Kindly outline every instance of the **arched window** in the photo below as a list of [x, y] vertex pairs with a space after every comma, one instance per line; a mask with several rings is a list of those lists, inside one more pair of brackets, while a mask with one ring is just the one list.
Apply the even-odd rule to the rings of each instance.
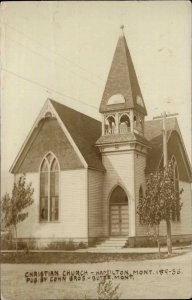
[[[139, 191], [139, 204], [142, 204], [143, 200], [143, 191], [142, 186], [140, 186]], [[139, 220], [141, 224], [141, 215], [139, 215]]]
[[[179, 176], [177, 164], [175, 157], [173, 156], [171, 160], [173, 165], [173, 176], [174, 188], [178, 195], [179, 193]], [[179, 200], [179, 196], [178, 196], [175, 209], [172, 213], [172, 220], [175, 221], [180, 221], [180, 213], [179, 204], [180, 206]]]
[[105, 125], [105, 134], [115, 134], [115, 127], [116, 129], [115, 118], [112, 116], [110, 116], [106, 118]]
[[107, 104], [108, 105], [116, 104], [125, 103], [125, 99], [123, 95], [119, 94], [114, 94], [116, 95], [111, 96], [108, 101]]
[[58, 210], [59, 196], [59, 166], [58, 162], [56, 158], [52, 153], [48, 153], [44, 158], [41, 164], [40, 171], [40, 221], [57, 221], [59, 212]]
[[130, 121], [129, 117], [125, 114], [121, 116], [120, 120], [119, 129], [120, 133], [126, 133], [130, 132]]

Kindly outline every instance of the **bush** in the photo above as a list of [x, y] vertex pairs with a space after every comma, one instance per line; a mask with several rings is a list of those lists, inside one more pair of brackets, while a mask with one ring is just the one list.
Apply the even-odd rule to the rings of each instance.
[[7, 230], [1, 232], [1, 250], [15, 250], [16, 248], [16, 243], [13, 239], [11, 230], [10, 229], [9, 227], [8, 229], [5, 229]]
[[80, 241], [78, 248], [81, 249], [86, 249], [87, 247], [87, 245], [85, 243], [81, 242]]
[[118, 294], [119, 284], [115, 286], [113, 286], [113, 284], [111, 280], [107, 280], [105, 277], [105, 279], [99, 282], [97, 290], [98, 298], [99, 299], [119, 299], [120, 295]]
[[70, 241], [65, 241], [57, 242], [59, 241], [53, 242], [51, 242], [47, 247], [47, 249], [54, 250], [73, 250], [77, 249], [77, 248], [74, 243], [73, 240], [68, 240]]
[[[149, 248], [147, 247], [155, 248], [157, 247], [157, 243], [156, 239], [152, 239], [148, 238], [145, 240], [137, 242], [136, 247], [140, 247], [143, 248], [141, 247]], [[166, 241], [161, 241], [160, 239], [160, 244], [161, 246], [165, 246], [166, 245]]]
[[27, 242], [20, 240], [18, 240], [18, 250], [28, 250], [28, 246]]
[[36, 241], [33, 239], [31, 239], [27, 242], [28, 250], [33, 250], [38, 249]]
[[65, 250], [75, 250], [76, 248], [74, 242], [71, 240], [69, 240], [69, 241], [65, 243]]
[[[1, 249], [4, 250], [16, 250], [16, 240], [11, 237], [13, 236], [7, 235], [5, 236], [1, 237]], [[35, 240], [23, 241], [25, 240], [19, 239], [18, 240], [18, 250], [23, 250], [27, 252], [34, 249], [37, 249]]]
[[173, 240], [172, 245], [175, 246], [191, 246], [192, 245], [192, 241], [188, 240]]
[[7, 239], [6, 237], [2, 237], [1, 240], [1, 250], [15, 250], [16, 247], [15, 244], [12, 239]]

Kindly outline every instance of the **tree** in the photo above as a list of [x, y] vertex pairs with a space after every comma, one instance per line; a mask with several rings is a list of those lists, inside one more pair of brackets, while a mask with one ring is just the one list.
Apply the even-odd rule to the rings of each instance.
[[171, 220], [172, 216], [179, 213], [181, 209], [182, 205], [180, 202], [180, 195], [183, 191], [183, 189], [179, 191], [175, 186], [174, 177], [174, 166], [171, 160], [164, 169], [155, 171], [157, 172], [150, 173], [147, 179], [147, 183], [145, 195], [143, 199], [139, 201], [137, 213], [139, 214], [141, 224], [149, 225], [153, 227], [157, 228], [157, 239], [159, 251], [160, 254], [159, 229], [159, 225], [162, 220], [165, 220], [167, 225], [167, 240], [168, 254], [172, 254], [171, 229]]
[[2, 198], [1, 206], [2, 210], [3, 221], [5, 228], [14, 228], [16, 240], [16, 252], [18, 247], [17, 234], [17, 224], [23, 221], [27, 218], [28, 214], [28, 212], [24, 210], [33, 203], [33, 199], [32, 196], [34, 192], [34, 190], [31, 183], [27, 184], [25, 176], [20, 176], [18, 181], [14, 184], [11, 197], [7, 192]]
[[155, 228], [157, 242], [159, 254], [160, 257], [160, 250], [159, 229], [159, 225], [162, 219], [162, 213], [160, 207], [160, 202], [159, 191], [160, 187], [159, 184], [160, 176], [159, 172], [154, 172], [156, 173], [151, 173], [147, 179], [145, 196], [143, 198], [139, 199], [139, 204], [137, 208], [137, 213], [139, 214], [140, 222], [143, 225], [147, 225], [153, 228]]

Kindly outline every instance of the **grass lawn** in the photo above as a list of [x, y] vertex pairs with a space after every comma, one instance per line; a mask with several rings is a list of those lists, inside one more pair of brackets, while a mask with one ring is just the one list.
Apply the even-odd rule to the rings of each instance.
[[[41, 263], [49, 264], [47, 263], [69, 263], [73, 264], [80, 263], [97, 263], [117, 261], [141, 261], [146, 260], [159, 259], [158, 253], [91, 253], [85, 252], [81, 253], [69, 252], [71, 253], [61, 252], [56, 253], [52, 252], [33, 252], [25, 253], [21, 252], [17, 253], [3, 252], [1, 255], [1, 263], [15, 263], [19, 264], [26, 263], [32, 264]], [[161, 253], [161, 258], [164, 259], [168, 257], [166, 253]], [[180, 254], [173, 253], [172, 257]]]
[[[75, 256], [71, 253], [29, 253], [28, 257], [38, 257], [38, 255], [44, 256], [44, 260], [51, 257], [58, 261], [65, 258], [69, 259], [73, 255], [73, 259], [78, 256], [87, 260], [91, 257], [95, 256], [95, 260], [102, 259], [108, 255], [107, 262], [87, 263], [72, 263], [42, 263], [25, 263], [13, 264], [9, 263], [1, 265], [1, 288], [4, 299], [15, 300], [27, 300], [78, 299], [99, 299], [97, 291], [99, 281], [86, 277], [86, 280], [60, 281], [52, 281], [48, 280], [42, 283], [34, 283], [26, 282], [25, 272], [57, 271], [61, 274], [65, 271], [86, 270], [90, 277], [97, 272], [105, 270], [110, 270], [114, 271], [118, 270], [122, 272], [128, 270], [130, 274], [136, 271], [134, 277], [127, 280], [123, 278], [113, 278], [112, 281], [114, 287], [119, 284], [118, 292], [120, 295], [120, 299], [190, 299], [192, 294], [192, 286], [191, 288], [192, 276], [191, 270], [192, 262], [192, 252], [167, 259], [154, 259], [156, 256], [149, 254], [145, 255], [141, 254], [134, 255], [130, 254], [122, 254], [118, 255], [112, 254], [102, 254], [98, 255], [94, 253], [75, 253]], [[121, 261], [108, 261], [117, 257], [121, 257]], [[151, 270], [151, 273], [146, 274], [142, 273], [146, 270]], [[168, 270], [162, 274], [159, 270]]]

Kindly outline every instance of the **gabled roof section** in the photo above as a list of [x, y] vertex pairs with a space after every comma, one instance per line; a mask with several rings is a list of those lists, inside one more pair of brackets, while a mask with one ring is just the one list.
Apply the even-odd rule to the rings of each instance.
[[101, 135], [101, 122], [94, 119], [88, 116], [66, 106], [55, 101], [50, 99], [50, 101], [56, 111], [58, 115], [61, 120], [65, 125], [71, 136], [88, 165], [88, 168], [98, 169], [99, 170], [104, 171], [105, 169], [102, 163], [101, 156], [98, 150], [95, 146], [96, 141]]
[[90, 168], [102, 171], [106, 170], [103, 165], [100, 154], [95, 146], [96, 140], [100, 137], [101, 133], [101, 122], [98, 121], [81, 113], [51, 99], [48, 99], [45, 103], [31, 130], [28, 135], [10, 170], [12, 173], [16, 172], [17, 163], [21, 160], [22, 152], [26, 152], [28, 147], [30, 147], [29, 143], [28, 143], [32, 135], [33, 134], [42, 118], [46, 117], [46, 114], [51, 112], [52, 114], [57, 120], [74, 149], [76, 151], [84, 166]]
[[[176, 118], [167, 118], [166, 121], [167, 132], [168, 152], [168, 159], [175, 151], [177, 154], [177, 156], [180, 156], [180, 174], [181, 180], [188, 181], [192, 181], [192, 173], [191, 166], [182, 137], [177, 120]], [[144, 131], [146, 139], [150, 142], [151, 148], [148, 153], [146, 167], [146, 173], [152, 172], [158, 169], [162, 165], [163, 161], [163, 137], [162, 133], [163, 127], [163, 123], [161, 119], [145, 121], [144, 126]]]
[[[133, 108], [147, 116], [147, 113], [144, 102], [139, 85], [137, 77], [131, 57], [127, 44], [126, 40], [124, 36], [120, 36], [117, 44], [112, 63], [107, 80], [99, 110], [102, 113], [110, 111], [126, 109]], [[110, 98], [117, 95], [123, 97], [126, 101], [117, 101], [113, 104], [110, 104]]]

